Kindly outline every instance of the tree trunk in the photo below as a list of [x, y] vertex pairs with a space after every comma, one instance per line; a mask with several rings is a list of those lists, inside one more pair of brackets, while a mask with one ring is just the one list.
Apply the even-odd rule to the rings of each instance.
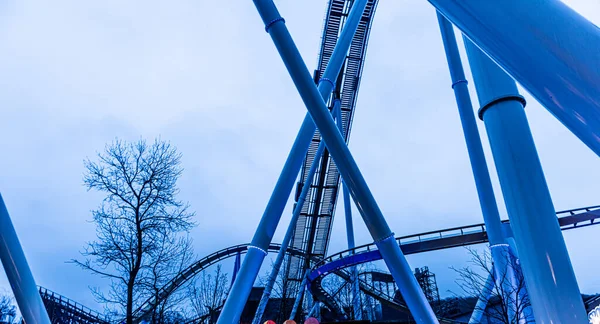
[[[133, 324], [133, 319], [132, 315], [133, 309], [133, 290], [134, 282], [131, 277], [129, 283], [128, 281], [127, 292], [126, 315], [126, 323], [129, 324]], [[135, 278], [134, 276], [133, 279]]]

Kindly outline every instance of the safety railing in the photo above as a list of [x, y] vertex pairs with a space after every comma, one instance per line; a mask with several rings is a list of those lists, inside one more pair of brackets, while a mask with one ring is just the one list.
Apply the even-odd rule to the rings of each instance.
[[[40, 294], [52, 321], [54, 317], [60, 317], [53, 320], [60, 322], [67, 321], [70, 323], [89, 323], [108, 324], [109, 320], [102, 314], [64, 296], [41, 286], [37, 286]], [[58, 310], [61, 314], [56, 314]], [[82, 321], [77, 321], [78, 318]]]
[[[397, 237], [396, 240], [400, 246], [404, 245], [446, 239], [474, 234], [486, 233], [486, 228], [484, 223], [457, 227], [405, 236]], [[600, 205], [592, 206], [560, 211], [556, 213], [559, 218], [559, 222], [563, 230], [572, 228], [576, 224], [583, 222], [590, 222], [592, 225], [596, 219], [600, 219]], [[313, 270], [318, 268], [324, 264], [356, 254], [379, 250], [374, 242], [336, 253], [324, 258], [313, 266]], [[585, 213], [588, 217], [573, 218], [572, 216], [584, 216]], [[589, 212], [598, 212], [598, 215], [589, 215]], [[510, 220], [505, 220], [502, 222], [508, 224]], [[576, 227], [582, 227], [581, 224]], [[480, 243], [478, 240], [474, 243]]]

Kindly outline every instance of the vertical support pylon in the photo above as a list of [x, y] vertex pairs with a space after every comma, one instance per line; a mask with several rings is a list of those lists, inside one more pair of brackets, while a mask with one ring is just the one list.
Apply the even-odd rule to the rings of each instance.
[[[362, 310], [360, 296], [360, 289], [357, 266], [352, 266], [350, 270], [351, 272], [352, 296], [354, 319], [357, 320], [362, 320]], [[348, 242], [348, 249], [352, 249], [355, 247], [353, 227], [351, 207], [351, 201], [349, 192], [347, 186], [343, 182], [343, 194], [345, 214], [347, 236]]]
[[[354, 249], [355, 245], [353, 225], [350, 194], [347, 187], [344, 183], [342, 178], [345, 219], [348, 249]], [[351, 274], [353, 314], [355, 320], [362, 320], [362, 313], [360, 295], [360, 290], [357, 266], [354, 266], [350, 268]], [[344, 137], [342, 118], [341, 109], [337, 111], [337, 126], [340, 133]]]
[[231, 287], [235, 281], [237, 274], [238, 273], [241, 266], [241, 254], [239, 251], [236, 255], [234, 263], [234, 265], [231, 282], [230, 287], [231, 290]]
[[313, 306], [309, 312], [308, 311], [307, 317], [309, 317], [313, 316], [318, 319], [320, 319], [320, 307], [321, 303], [317, 301]]
[[480, 104], [479, 117], [484, 121], [508, 213], [519, 254], [526, 285], [536, 321], [540, 323], [584, 323], [586, 315], [581, 296], [565, 243], [556, 216], [554, 207], [524, 110], [525, 100], [519, 95], [515, 81], [469, 40], [464, 38]]
[[[253, 324], [260, 324], [274, 285], [278, 275], [294, 233], [297, 222], [314, 178], [322, 155], [325, 149], [325, 145], [322, 141], [318, 147], [308, 173], [297, 203], [292, 215], [291, 219], [275, 261], [273, 265], [267, 282], [253, 321]], [[341, 110], [339, 100], [334, 103], [333, 112], [336, 116], [338, 114], [335, 112]]]
[[[268, 247], [272, 239], [301, 167], [302, 162], [308, 149], [316, 128], [311, 115], [307, 113], [267, 205], [242, 265], [223, 308], [217, 324], [226, 324], [238, 322], [253, 285], [267, 252]], [[367, 2], [367, 0], [356, 0], [350, 14], [356, 11], [359, 19], [354, 23], [350, 23], [350, 15], [341, 33], [322, 78], [317, 90], [318, 98], [321, 102], [330, 96], [335, 85], [332, 80], [336, 80], [348, 52], [350, 45]], [[275, 18], [265, 22], [265, 29], [268, 33], [271, 28], [284, 22], [275, 9]], [[309, 73], [312, 88], [316, 87]]]
[[378, 247], [388, 268], [396, 281], [411, 313], [417, 323], [438, 323], [437, 319], [415, 278], [408, 263], [394, 237], [385, 219], [355, 161], [326, 106], [284, 22], [272, 0], [254, 0], [255, 5], [305, 105], [318, 128], [327, 147], [337, 166], [344, 181], [348, 186], [367, 227]]
[[472, 170], [489, 242], [490, 251], [494, 264], [494, 277], [508, 309], [508, 315], [511, 320], [517, 317], [515, 313], [518, 309], [516, 294], [518, 289], [510, 257], [509, 246], [505, 240], [500, 217], [481, 141], [478, 130], [468, 89], [468, 85], [463, 68], [452, 24], [438, 12], [437, 15], [449, 68], [452, 82], [452, 87], [455, 95]]
[[307, 269], [304, 276], [300, 286], [300, 290], [297, 294], [296, 298], [294, 302], [293, 308], [290, 314], [289, 319], [292, 320], [296, 317], [297, 312], [301, 305], [305, 290], [306, 291], [309, 292], [306, 288], [308, 280], [308, 276], [310, 272], [310, 269]]
[[483, 286], [475, 306], [468, 323], [471, 324], [479, 324], [484, 314], [489, 300], [492, 294], [495, 285], [493, 275], [493, 270], [489, 274]]
[[44, 305], [20, 243], [4, 202], [0, 193], [0, 258], [10, 284], [18, 306], [22, 316], [26, 323], [30, 323], [51, 324], [50, 320]]
[[596, 153], [600, 155], [600, 88], [600, 50], [600, 29], [560, 0], [512, 0], [492, 1], [470, 0], [427, 0], [432, 4], [470, 39], [515, 79], [576, 136]]

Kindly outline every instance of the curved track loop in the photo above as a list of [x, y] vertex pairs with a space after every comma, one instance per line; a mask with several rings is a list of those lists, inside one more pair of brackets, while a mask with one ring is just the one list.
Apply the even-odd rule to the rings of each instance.
[[[332, 297], [321, 287], [320, 282], [327, 274], [334, 273], [345, 279], [350, 281], [350, 275], [342, 269], [362, 263], [380, 260], [381, 256], [374, 243], [364, 245], [332, 255], [315, 264], [309, 278], [309, 288], [316, 299], [326, 304], [328, 308], [339, 314], [340, 310], [335, 304]], [[442, 249], [484, 243], [488, 241], [484, 223], [475, 225], [465, 226], [395, 238], [405, 254], [418, 253]], [[199, 260], [183, 271], [178, 274], [166, 285], [159, 292], [158, 301], [161, 301], [186, 282], [203, 270], [216, 263], [240, 253], [246, 253], [248, 248], [249, 244], [241, 244], [217, 251]], [[593, 225], [600, 223], [600, 205], [558, 212], [558, 220], [562, 230], [566, 230]], [[383, 294], [373, 290], [362, 281], [360, 287], [364, 293], [375, 298], [381, 302], [400, 310], [407, 310], [405, 306], [397, 303]], [[133, 313], [137, 323], [152, 312], [157, 302], [154, 298], [148, 300]], [[287, 253], [294, 256], [303, 256], [303, 251], [289, 248]], [[281, 245], [272, 243], [269, 247], [269, 252], [278, 252]]]
[[[186, 282], [203, 270], [223, 260], [234, 256], [238, 253], [246, 253], [250, 244], [239, 244], [241, 245], [232, 246], [213, 253], [197, 261], [186, 269], [178, 274], [167, 284], [159, 291], [157, 298], [159, 302], [165, 299], [174, 291]], [[143, 305], [134, 312], [133, 316], [137, 322], [151, 314], [157, 304], [157, 300], [154, 298], [146, 300]], [[271, 243], [267, 252], [278, 252], [282, 245]], [[290, 255], [302, 255], [302, 252], [296, 249], [288, 248], [287, 253]]]
[[[333, 273], [349, 281], [351, 276], [343, 269], [360, 264], [381, 260], [381, 255], [375, 244], [371, 243], [340, 252], [323, 259], [314, 266], [309, 276], [308, 286], [314, 298], [322, 302], [336, 314], [341, 315], [338, 307], [330, 294], [325, 291], [321, 285], [322, 280], [328, 275]], [[455, 247], [473, 245], [487, 242], [487, 234], [485, 230], [485, 224], [476, 224], [468, 226], [459, 227], [407, 236], [397, 237], [397, 241], [405, 255], [431, 251]], [[558, 220], [562, 231], [566, 230], [600, 224], [600, 206], [587, 207], [557, 212]], [[359, 288], [366, 294], [389, 306], [402, 311], [408, 311], [406, 305], [400, 304], [385, 294], [374, 290], [361, 280]], [[442, 323], [452, 323], [452, 321], [441, 319]], [[504, 221], [505, 226], [509, 229], [509, 221]]]

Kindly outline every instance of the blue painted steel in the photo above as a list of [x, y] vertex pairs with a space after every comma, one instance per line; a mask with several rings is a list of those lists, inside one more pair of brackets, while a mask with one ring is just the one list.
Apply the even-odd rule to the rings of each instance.
[[427, 0], [432, 4], [522, 85], [560, 121], [596, 153], [600, 156], [600, 63], [600, 29], [559, 0], [514, 0], [492, 1], [470, 0]]
[[[352, 217], [350, 196], [349, 191], [347, 187], [344, 182], [343, 187], [343, 194], [345, 214], [348, 245], [348, 249], [352, 249], [355, 247], [353, 225]], [[360, 288], [357, 267], [351, 268], [352, 284], [353, 310], [355, 320], [362, 320], [362, 309], [360, 301]]]
[[307, 317], [315, 316], [318, 320], [320, 317], [320, 307], [321, 303], [320, 302], [316, 302], [313, 306], [311, 310], [308, 312]]
[[513, 269], [510, 265], [508, 247], [505, 241], [502, 224], [494, 194], [489, 172], [477, 126], [469, 93], [467, 81], [464, 72], [452, 24], [438, 12], [437, 16], [441, 32], [452, 81], [452, 87], [454, 91], [469, 156], [486, 229], [491, 249], [491, 254], [494, 261], [496, 283], [498, 287], [502, 286], [501, 291], [507, 296], [503, 296], [509, 305], [509, 318], [514, 318], [512, 311], [518, 309], [514, 303], [517, 299], [511, 297], [518, 290]]
[[236, 255], [234, 263], [234, 267], [233, 271], [232, 276], [230, 287], [231, 289], [231, 287], [235, 281], [238, 272], [241, 266], [241, 254], [239, 251]]
[[[266, 250], [271, 241], [302, 164], [304, 158], [316, 129], [311, 116], [307, 113], [288, 157], [253, 238], [252, 243], [257, 249], [249, 250], [240, 269], [238, 277], [234, 283], [218, 320], [218, 324], [236, 323], [240, 317], [252, 287], [266, 254], [258, 251]], [[354, 18], [351, 22], [349, 16], [331, 56], [327, 67], [323, 75], [323, 79], [335, 80], [339, 74], [357, 27], [359, 20]], [[265, 21], [266, 31], [270, 32], [285, 24], [273, 4], [275, 15], [271, 15], [272, 19]], [[319, 99], [322, 100], [329, 97], [334, 87], [331, 82], [320, 82], [318, 87]], [[357, 0], [350, 12], [359, 11], [360, 15], [354, 12], [353, 16], [361, 17], [368, 0]], [[311, 77], [311, 85], [314, 89], [314, 84]]]
[[[300, 95], [319, 130], [325, 143], [353, 197], [362, 216], [374, 240], [379, 242], [378, 246], [391, 273], [398, 284], [410, 310], [417, 323], [438, 323], [436, 317], [411, 271], [405, 258], [395, 241], [387, 223], [342, 136], [338, 130], [322, 98], [314, 84], [310, 74], [284, 23], [279, 22], [272, 25], [268, 31]], [[272, 0], [254, 0], [255, 5], [265, 25], [280, 18], [279, 12]]]
[[293, 187], [307, 149], [315, 130], [314, 124], [310, 118], [305, 118], [303, 123], [272, 194], [252, 241], [251, 245], [256, 248], [249, 249], [247, 254], [244, 259], [218, 321], [219, 324], [230, 323], [234, 323], [238, 321], [252, 287], [266, 254], [266, 250], [272, 238], [290, 193]]
[[[312, 283], [319, 277], [333, 272], [339, 270], [363, 263], [377, 261], [382, 259], [381, 252], [372, 248], [373, 243], [368, 245], [364, 245], [358, 248], [361, 252], [353, 254], [348, 251], [343, 251], [324, 259], [333, 261], [319, 263], [310, 273], [308, 285], [309, 289], [312, 289]], [[407, 254], [427, 252], [432, 250], [427, 249], [413, 248], [413, 245], [421, 243], [419, 237], [425, 236], [431, 238], [433, 234], [440, 235], [438, 234], [449, 230], [443, 230], [438, 232], [431, 232], [395, 238], [397, 242], [408, 241], [408, 242], [400, 244], [403, 251]], [[569, 224], [584, 221], [591, 216], [598, 220], [597, 210], [588, 211], [586, 207], [584, 209], [574, 209], [576, 210], [587, 210], [582, 213], [558, 218], [559, 223], [564, 222], [566, 226], [565, 229], [570, 229]], [[440, 246], [433, 250], [436, 250], [457, 247], [485, 242], [478, 239], [470, 242], [463, 242], [464, 245], [451, 244], [447, 246]], [[424, 240], [423, 242], [433, 242], [446, 240], [443, 236], [437, 239]], [[482, 224], [467, 226], [461, 228], [471, 228], [483, 226]], [[593, 224], [600, 224], [597, 220]], [[509, 236], [508, 241], [510, 242], [512, 238]], [[452, 228], [454, 234], [457, 231]], [[334, 258], [339, 257], [339, 259]]]
[[343, 190], [343, 195], [345, 212], [346, 228], [347, 235], [348, 249], [353, 249], [355, 246], [353, 226], [351, 207], [351, 202], [348, 188], [344, 183]]
[[[303, 206], [304, 204], [320, 162], [321, 157], [325, 149], [325, 145], [321, 142], [319, 145], [312, 164], [307, 175], [306, 179], [297, 203], [292, 215], [289, 225], [281, 245], [282, 247], [278, 253], [267, 282], [253, 321], [253, 324], [259, 324], [261, 321], [273, 288], [275, 282], [278, 275], [294, 233], [295, 228]], [[333, 112], [338, 117], [340, 109], [339, 99], [334, 105]]]
[[585, 321], [585, 311], [575, 276], [557, 218], [524, 110], [524, 104], [512, 79], [472, 43], [465, 38], [468, 55], [476, 85], [478, 97], [482, 106], [480, 113], [483, 117], [507, 209], [518, 250], [527, 288], [537, 323], [577, 323]]
[[329, 262], [323, 265], [316, 269], [312, 270], [308, 277], [309, 281], [309, 288], [310, 286], [310, 282], [314, 281], [316, 278], [322, 274], [330, 273], [336, 270], [350, 266], [382, 259], [382, 253], [378, 250], [374, 250], [350, 255], [346, 257]]
[[481, 320], [485, 312], [485, 309], [493, 291], [494, 287], [494, 280], [492, 274], [490, 273], [487, 278], [481, 291], [471, 316], [468, 323], [471, 324], [477, 324], [481, 323]]
[[472, 170], [474, 177], [481, 208], [489, 241], [491, 245], [504, 243], [504, 237], [502, 229], [502, 225], [483, 149], [469, 93], [468, 86], [464, 72], [458, 48], [453, 27], [447, 19], [438, 13], [437, 14], [451, 76], [452, 84], [457, 103]]
[[[387, 266], [394, 278], [399, 290], [411, 312], [411, 314], [417, 323], [439, 323], [430, 306], [428, 301], [417, 283], [417, 287], [412, 286], [417, 282], [408, 263], [394, 237], [392, 232], [388, 237], [375, 242]], [[424, 305], [428, 306], [421, 309], [416, 307]]]
[[30, 269], [13, 225], [1, 194], [0, 195], [0, 258], [22, 316], [26, 323], [34, 323], [49, 324], [51, 323], [43, 303], [33, 276]]
[[[347, 239], [348, 249], [353, 249], [355, 245], [352, 215], [350, 196], [348, 188], [342, 181], [343, 187], [343, 194], [345, 217]], [[357, 268], [353, 267], [351, 270], [353, 311], [354, 319], [357, 320], [362, 320], [362, 312], [360, 302], [360, 286], [358, 280]], [[343, 137], [343, 128], [341, 110], [338, 110], [337, 126], [340, 133]]]
[[298, 292], [295, 300], [293, 306], [292, 310], [290, 314], [289, 319], [292, 320], [296, 317], [296, 314], [300, 306], [305, 289], [306, 285], [307, 285], [308, 275], [310, 273], [310, 269], [307, 269], [305, 273], [304, 278], [301, 284], [299, 292]]
[[518, 251], [517, 249], [515, 240], [513, 236], [509, 237], [507, 237], [506, 240], [509, 245], [511, 253], [514, 257], [518, 259]]

